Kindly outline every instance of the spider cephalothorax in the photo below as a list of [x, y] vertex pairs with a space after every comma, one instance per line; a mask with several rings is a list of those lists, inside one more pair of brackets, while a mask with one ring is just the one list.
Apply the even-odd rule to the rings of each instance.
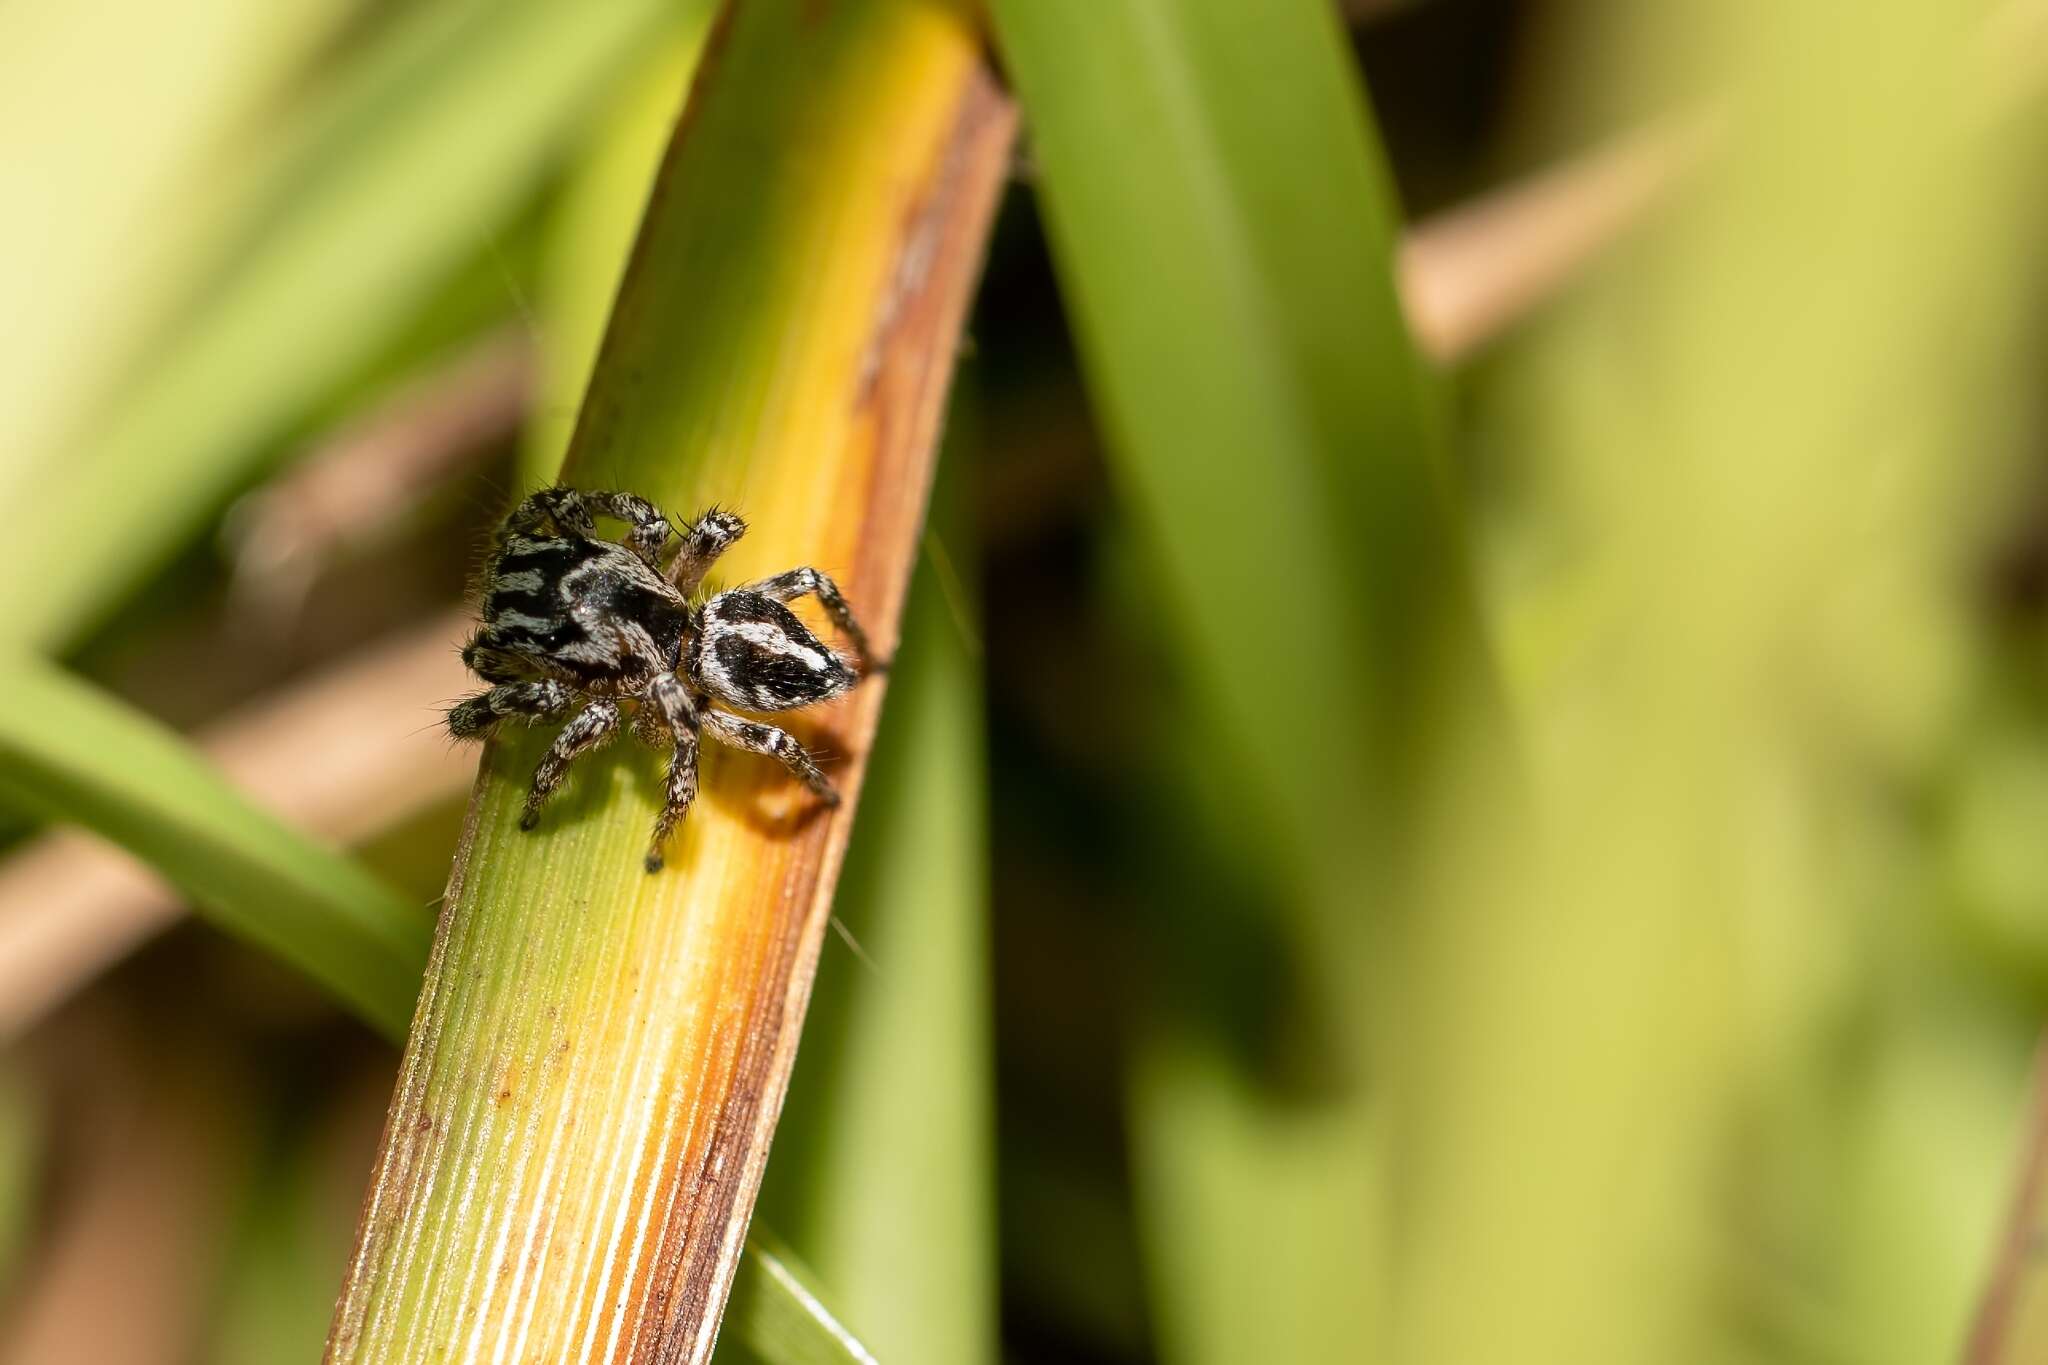
[[[672, 562], [662, 567], [672, 525], [652, 504], [632, 494], [554, 487], [532, 494], [505, 520], [483, 582], [483, 625], [462, 652], [466, 664], [493, 687], [454, 706], [448, 728], [458, 738], [479, 737], [507, 718], [568, 720], [534, 774], [521, 825], [529, 830], [574, 759], [612, 738], [622, 721], [622, 703], [635, 707], [634, 730], [651, 742], [673, 746], [663, 804], [646, 861], [648, 871], [660, 870], [664, 842], [696, 798], [699, 734], [777, 758], [829, 805], [838, 803], [836, 792], [801, 745], [783, 730], [719, 710], [714, 703], [760, 712], [785, 711], [832, 699], [853, 687], [860, 672], [818, 639], [783, 603], [812, 593], [855, 648], [862, 669], [878, 666], [862, 630], [831, 579], [808, 566], [714, 595], [697, 606], [690, 601], [714, 560], [746, 531], [738, 516], [713, 508], [686, 529]], [[599, 538], [592, 514], [614, 517], [631, 528], [622, 543]]]

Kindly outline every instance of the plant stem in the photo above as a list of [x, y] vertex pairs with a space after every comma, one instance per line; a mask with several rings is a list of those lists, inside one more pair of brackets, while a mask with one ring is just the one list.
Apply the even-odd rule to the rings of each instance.
[[[734, 1271], [791, 1065], [881, 695], [877, 679], [820, 722], [790, 725], [807, 744], [846, 758], [829, 766], [846, 803], [830, 812], [754, 757], [710, 757], [700, 800], [669, 849], [669, 871], [648, 877], [639, 862], [660, 790], [656, 757], [625, 744], [582, 767], [535, 834], [515, 828], [524, 787], [547, 734], [513, 736], [488, 748], [329, 1346], [329, 1360], [382, 1361], [506, 1352], [516, 1358], [706, 1361]], [[720, 567], [735, 581], [805, 562], [834, 573], [880, 643], [892, 642], [924, 511], [937, 428], [963, 317], [1011, 147], [1013, 114], [984, 67], [978, 34], [964, 6], [885, 0], [817, 6], [740, 2], [723, 15], [664, 163], [579, 422], [563, 477], [582, 487], [627, 487], [683, 513], [714, 500], [743, 509], [754, 529]]]

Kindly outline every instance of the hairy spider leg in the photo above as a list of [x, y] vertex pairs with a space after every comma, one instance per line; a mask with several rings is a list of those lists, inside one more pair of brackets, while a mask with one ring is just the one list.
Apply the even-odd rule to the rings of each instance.
[[633, 493], [610, 490], [582, 490], [558, 485], [532, 493], [505, 521], [507, 537], [552, 529], [589, 539], [598, 538], [592, 513], [608, 516], [627, 524], [631, 529], [622, 543], [659, 574], [661, 567], [660, 558], [672, 529], [668, 519], [653, 504]]
[[579, 490], [563, 486], [554, 486], [538, 490], [523, 500], [506, 518], [501, 531], [501, 539], [556, 531], [596, 539], [596, 526]]
[[729, 746], [774, 757], [830, 807], [840, 803], [839, 795], [809, 754], [793, 736], [774, 726], [752, 721], [708, 708], [702, 714], [703, 725], [713, 736]]
[[714, 507], [701, 514], [683, 534], [681, 546], [669, 570], [671, 580], [678, 592], [687, 597], [697, 590], [713, 563], [746, 532], [746, 523], [736, 514]]
[[672, 672], [658, 677], [648, 689], [645, 697], [662, 719], [674, 740], [666, 781], [663, 806], [656, 820], [644, 867], [650, 874], [661, 870], [665, 862], [663, 850], [668, 839], [693, 804], [698, 791], [698, 727], [700, 716], [687, 685]]
[[661, 556], [672, 530], [670, 522], [653, 504], [635, 494], [618, 491], [599, 491], [582, 493], [583, 501], [599, 513], [628, 524], [631, 528], [622, 543], [658, 574], [662, 573]]
[[864, 667], [870, 671], [884, 671], [888, 663], [876, 656], [863, 629], [834, 581], [815, 568], [804, 566], [744, 586], [743, 590], [758, 593], [778, 602], [786, 603], [806, 595], [815, 595], [833, 622], [854, 646]]
[[563, 684], [550, 680], [500, 684], [464, 700], [449, 711], [446, 722], [454, 738], [463, 739], [484, 735], [501, 720], [511, 716], [520, 716], [529, 719], [553, 719], [565, 713], [577, 700], [575, 693]]
[[607, 742], [616, 732], [622, 714], [616, 701], [603, 699], [589, 703], [563, 728], [536, 767], [520, 821], [520, 828], [530, 831], [538, 823], [542, 807], [560, 784], [575, 759]]

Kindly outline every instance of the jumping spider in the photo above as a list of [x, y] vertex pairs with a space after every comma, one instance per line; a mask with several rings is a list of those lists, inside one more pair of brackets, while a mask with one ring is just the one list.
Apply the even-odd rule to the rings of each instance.
[[[863, 631], [831, 578], [805, 566], [691, 603], [709, 567], [747, 529], [739, 517], [713, 507], [682, 532], [680, 549], [664, 571], [662, 557], [673, 528], [660, 511], [636, 494], [551, 487], [526, 498], [504, 522], [483, 583], [483, 625], [462, 651], [464, 662], [491, 687], [451, 708], [447, 727], [457, 739], [482, 737], [508, 716], [540, 721], [570, 717], [534, 773], [520, 827], [531, 830], [572, 762], [616, 734], [625, 702], [634, 703], [633, 729], [650, 744], [672, 746], [664, 801], [645, 862], [649, 873], [661, 869], [665, 841], [696, 798], [700, 731], [729, 745], [775, 757], [830, 806], [838, 795], [804, 748], [783, 730], [716, 709], [714, 702], [758, 712], [786, 711], [835, 698], [852, 688], [861, 676], [782, 604], [812, 593], [856, 649], [863, 670], [880, 668]], [[621, 543], [598, 537], [592, 513], [612, 517], [632, 528]]]

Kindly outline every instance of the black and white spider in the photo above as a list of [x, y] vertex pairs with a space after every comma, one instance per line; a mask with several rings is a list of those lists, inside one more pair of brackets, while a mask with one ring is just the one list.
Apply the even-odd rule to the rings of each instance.
[[[711, 564], [747, 529], [739, 517], [714, 507], [682, 532], [680, 548], [665, 570], [661, 561], [673, 528], [659, 510], [635, 494], [552, 487], [529, 496], [504, 522], [483, 582], [483, 625], [462, 652], [465, 663], [493, 687], [452, 707], [446, 722], [456, 738], [482, 737], [508, 716], [540, 721], [570, 717], [535, 772], [520, 825], [530, 830], [574, 759], [611, 739], [622, 721], [622, 703], [633, 703], [635, 732], [652, 744], [673, 746], [664, 801], [645, 862], [649, 872], [662, 868], [664, 843], [696, 798], [700, 732], [729, 745], [776, 757], [827, 804], [837, 805], [837, 793], [802, 746], [784, 730], [717, 709], [713, 702], [756, 712], [781, 712], [828, 700], [849, 691], [861, 675], [782, 604], [813, 593], [854, 647], [863, 670], [879, 666], [864, 634], [832, 579], [807, 566], [691, 602]], [[592, 513], [611, 517], [631, 527], [622, 543], [599, 538]]]

